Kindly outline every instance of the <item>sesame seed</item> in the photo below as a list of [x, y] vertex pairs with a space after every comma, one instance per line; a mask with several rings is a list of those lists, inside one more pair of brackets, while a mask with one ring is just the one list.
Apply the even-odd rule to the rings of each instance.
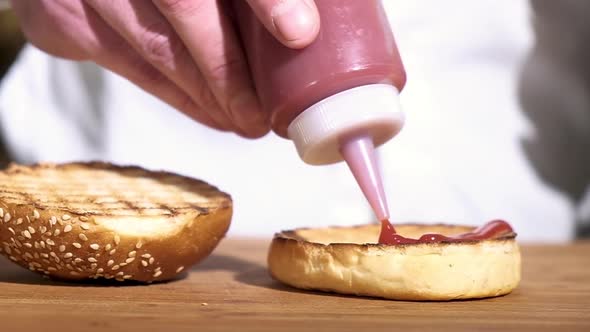
[[57, 236], [60, 235], [61, 232], [59, 228], [56, 228], [53, 234], [53, 236]]
[[149, 259], [149, 263], [150, 265], [154, 263], [155, 260], [154, 257], [152, 257]]
[[57, 271], [57, 269], [53, 267], [48, 267], [47, 270], [50, 271]]
[[49, 245], [54, 246], [55, 244], [55, 242], [54, 241], [50, 239], [46, 239], [45, 242]]
[[114, 255], [116, 251], [116, 249], [112, 249], [109, 253], [109, 255]]
[[3, 218], [4, 216], [4, 211], [1, 207], [0, 209], [0, 218]]
[[17, 258], [13, 257], [15, 256], [10, 256], [9, 258], [14, 261], [17, 261]]
[[147, 267], [148, 266], [148, 262], [144, 260], [142, 260], [141, 263], [144, 267]]
[[150, 254], [144, 254], [140, 257], [149, 259], [151, 256]]
[[161, 269], [161, 267], [158, 267], [154, 270], [156, 271], [160, 271]]
[[72, 226], [68, 224], [68, 225], [65, 226], [63, 231], [65, 232], [63, 233], [67, 233], [70, 232], [72, 230]]
[[132, 277], [132, 275], [125, 275], [124, 274], [123, 279], [131, 279]]
[[156, 271], [153, 275], [154, 278], [156, 278], [160, 276], [161, 274], [162, 276], [162, 272], [160, 271]]
[[46, 237], [51, 237], [51, 232], [49, 231], [44, 234]]
[[24, 243], [24, 246], [28, 248], [32, 248], [34, 246], [32, 244], [27, 242], [28, 243]]
[[4, 249], [6, 253], [10, 255], [11, 254], [11, 250], [10, 247], [6, 246]]
[[135, 249], [141, 249], [143, 245], [143, 244], [141, 241], [137, 243], [135, 247], [137, 248]]
[[62, 217], [62, 220], [66, 221], [71, 219], [71, 218], [68, 214], [64, 214]]
[[39, 219], [40, 217], [40, 216], [39, 212], [35, 209], [34, 211], [33, 209], [33, 215], [34, 219]]
[[73, 246], [78, 249], [82, 248], [82, 245], [79, 243], [75, 242], [71, 244], [73, 245]]
[[[47, 227], [43, 226], [40, 226], [39, 229], [40, 233], [43, 233], [47, 232]], [[31, 227], [29, 226], [29, 228], [33, 228]]]
[[89, 230], [90, 228], [90, 226], [86, 224], [80, 224], [80, 227], [84, 230]]
[[41, 253], [40, 255], [42, 256], [40, 257], [49, 258], [49, 254], [45, 253]]
[[93, 270], [97, 268], [98, 264], [96, 263], [92, 263], [91, 266], [92, 271]]
[[84, 216], [80, 216], [79, 219], [84, 222], [88, 221], [88, 217]]
[[8, 229], [13, 235], [17, 235], [16, 234], [13, 228], [12, 227], [8, 227]]
[[70, 271], [70, 274], [75, 276], [79, 276], [80, 274], [78, 272], [74, 271]]
[[110, 269], [114, 271], [119, 269], [121, 267], [119, 265], [115, 265]]
[[73, 256], [73, 254], [69, 252], [65, 254], [64, 253], [64, 258], [68, 259], [66, 258], [72, 258]]
[[60, 245], [58, 249], [59, 249], [60, 252], [64, 252], [66, 249], [65, 245]]
[[94, 250], [99, 250], [100, 248], [101, 247], [97, 244], [92, 244], [91, 243], [90, 248]]
[[60, 261], [59, 257], [54, 257], [54, 261], [57, 263], [61, 262]]
[[119, 264], [121, 266], [119, 267], [123, 267], [129, 264], [126, 264], [128, 263], [123, 262]]
[[97, 261], [97, 259], [93, 257], [90, 257], [89, 256], [88, 261], [92, 263], [96, 263]]
[[179, 273], [183, 271], [184, 270], [184, 266], [179, 266], [181, 267], [177, 268], [176, 273]]
[[51, 264], [51, 262], [47, 259], [42, 259], [42, 261], [46, 264]]
[[27, 230], [23, 231], [22, 233], [26, 238], [30, 239], [32, 238], [30, 232]]
[[66, 268], [70, 270], [74, 270], [73, 269], [72, 265], [68, 264], [66, 264]]
[[33, 256], [28, 252], [27, 251], [24, 255], [24, 257], [29, 259], [33, 259]]
[[54, 252], [50, 252], [49, 256], [50, 255], [52, 257], [57, 257], [56, 253]]
[[35, 234], [35, 229], [33, 227], [29, 226], [27, 227], [29, 228], [27, 228], [30, 234]]
[[124, 274], [125, 273], [121, 271], [116, 274], [118, 276], [123, 276]]
[[88, 239], [88, 238], [85, 234], [81, 233], [80, 232], [79, 237], [82, 241], [87, 241]]
[[111, 244], [107, 244], [105, 247], [105, 251], [107, 252], [111, 250], [112, 247]]
[[15, 249], [15, 252], [20, 255], [23, 253], [18, 249]]
[[115, 244], [118, 245], [120, 244], [120, 236], [116, 234], [115, 233], [114, 240]]
[[52, 216], [49, 221], [50, 225], [53, 226], [57, 223], [57, 218], [54, 216]]
[[99, 274], [104, 272], [104, 269], [102, 268], [98, 268], [96, 272], [99, 273]]
[[31, 221], [29, 217], [30, 216], [25, 216], [26, 219], [28, 223], [31, 223]]
[[4, 215], [4, 222], [6, 223], [10, 221], [11, 217], [10, 213], [8, 212], [7, 211]]
[[80, 258], [75, 258], [74, 261], [74, 263], [81, 263], [83, 260]]
[[128, 257], [135, 257], [136, 255], [136, 251], [131, 251], [130, 253], [129, 251]]
[[136, 259], [132, 257], [133, 258], [127, 258], [126, 260], [127, 265], [128, 264], [134, 261]]
[[23, 219], [22, 218], [18, 218], [15, 223], [17, 225], [19, 225], [23, 223]]
[[42, 240], [38, 243], [40, 243], [40, 245], [44, 250], [46, 247], [45, 242]]
[[110, 260], [107, 262], [107, 266], [109, 266], [109, 267], [113, 265], [114, 264], [114, 260]]

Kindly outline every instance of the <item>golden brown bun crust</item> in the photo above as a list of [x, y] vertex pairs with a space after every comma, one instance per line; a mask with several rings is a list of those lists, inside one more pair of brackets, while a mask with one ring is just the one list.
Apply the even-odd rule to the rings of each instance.
[[[514, 233], [492, 239], [462, 243], [441, 243], [394, 245], [375, 244], [380, 228], [377, 224], [352, 227], [339, 227], [316, 229], [302, 229], [278, 233], [273, 240], [269, 251], [268, 262], [271, 274], [275, 279], [297, 288], [385, 298], [399, 300], [447, 300], [481, 298], [507, 294], [517, 287], [520, 280], [521, 257]], [[474, 227], [443, 225], [396, 225], [396, 229], [401, 235], [416, 238], [425, 233], [436, 233], [451, 235], [472, 231]]]
[[209, 255], [223, 237], [229, 227], [232, 214], [231, 197], [204, 182], [170, 173], [150, 171], [137, 167], [94, 163], [42, 164], [27, 166], [12, 165], [0, 173], [0, 252], [14, 262], [33, 271], [54, 277], [72, 280], [99, 278], [148, 282], [169, 280]]

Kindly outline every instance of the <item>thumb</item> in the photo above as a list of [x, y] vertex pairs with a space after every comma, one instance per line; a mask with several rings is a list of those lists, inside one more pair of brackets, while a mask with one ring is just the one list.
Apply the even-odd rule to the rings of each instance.
[[314, 0], [247, 0], [247, 1], [259, 19], [270, 32], [282, 43], [288, 47], [297, 49], [306, 47], [314, 41], [319, 32], [320, 20], [319, 14], [316, 6]]

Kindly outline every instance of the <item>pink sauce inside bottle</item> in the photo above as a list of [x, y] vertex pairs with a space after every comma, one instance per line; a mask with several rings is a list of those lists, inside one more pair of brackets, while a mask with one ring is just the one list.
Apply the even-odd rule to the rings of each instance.
[[379, 170], [375, 162], [374, 148], [386, 142], [398, 133], [403, 125], [404, 118], [399, 106], [399, 94], [406, 82], [405, 71], [381, 1], [377, 0], [320, 0], [316, 2], [320, 15], [321, 25], [318, 37], [310, 46], [299, 50], [289, 49], [276, 40], [262, 25], [244, 0], [234, 0], [234, 8], [242, 41], [246, 51], [252, 76], [262, 105], [271, 115], [272, 130], [278, 135], [293, 140], [301, 157], [306, 163], [318, 165], [346, 161], [379, 220], [386, 220], [389, 216]]

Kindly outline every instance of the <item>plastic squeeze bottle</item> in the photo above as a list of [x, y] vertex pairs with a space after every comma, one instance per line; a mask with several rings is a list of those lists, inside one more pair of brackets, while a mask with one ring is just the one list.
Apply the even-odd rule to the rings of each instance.
[[394, 137], [403, 126], [404, 118], [399, 105], [399, 93], [405, 85], [406, 77], [402, 62], [381, 1], [377, 0], [316, 0], [321, 22], [318, 38], [309, 46], [300, 50], [289, 49], [276, 40], [257, 19], [245, 0], [234, 0], [234, 7], [241, 37], [247, 56], [253, 80], [263, 108], [271, 112], [272, 129], [278, 135], [293, 141], [301, 159], [308, 164], [317, 165], [328, 164], [345, 160], [379, 220], [389, 219], [389, 213], [380, 174], [375, 158], [375, 148]]

